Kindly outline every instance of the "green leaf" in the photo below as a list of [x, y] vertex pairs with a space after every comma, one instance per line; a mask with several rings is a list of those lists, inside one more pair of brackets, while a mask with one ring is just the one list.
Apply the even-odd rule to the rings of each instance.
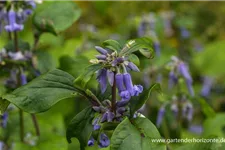
[[225, 125], [225, 113], [219, 113], [214, 116], [214, 117], [206, 119], [203, 125], [204, 130], [203, 135], [207, 137], [208, 136], [215, 135], [213, 136], [224, 137], [225, 135], [224, 129]]
[[110, 150], [165, 150], [166, 146], [162, 144], [152, 142], [151, 139], [160, 139], [161, 137], [157, 129], [151, 121], [146, 118], [139, 117], [135, 119], [134, 119], [130, 122], [128, 118], [127, 118], [119, 124], [113, 133], [111, 140]]
[[203, 112], [206, 116], [208, 118], [215, 117], [216, 113], [215, 112], [211, 107], [205, 100], [201, 98], [197, 98], [197, 102], [198, 100], [201, 106], [201, 108]]
[[40, 50], [36, 51], [35, 53], [37, 57], [37, 68], [42, 74], [47, 72], [48, 71], [54, 69], [56, 67], [53, 61], [53, 59], [51, 55], [46, 51]]
[[103, 42], [103, 46], [106, 48], [110, 48], [108, 49], [119, 52], [122, 50], [122, 47], [117, 41], [113, 40], [107, 40]]
[[84, 150], [85, 146], [87, 145], [88, 139], [93, 129], [92, 122], [93, 117], [94, 119], [94, 112], [91, 107], [89, 107], [83, 110], [73, 118], [67, 129], [66, 137], [68, 142], [71, 143], [71, 139], [72, 137], [76, 137], [79, 140], [80, 144], [80, 149], [83, 150]]
[[51, 3], [46, 7], [38, 12], [34, 14], [33, 22], [34, 24], [37, 28], [39, 30], [42, 32], [49, 32], [55, 35], [56, 35], [60, 32], [63, 31], [69, 27], [80, 17], [81, 13], [81, 11], [79, 7], [73, 2], [67, 2], [69, 1], [65, 2], [53, 2]]
[[75, 86], [78, 87], [84, 88], [88, 82], [92, 77], [96, 71], [102, 68], [102, 65], [100, 64], [94, 64], [89, 66], [88, 66], [82, 74], [77, 78], [76, 79], [74, 82]]
[[130, 111], [132, 117], [134, 113], [144, 105], [149, 98], [150, 95], [153, 90], [155, 90], [160, 93], [161, 93], [161, 89], [160, 84], [156, 83], [152, 85], [150, 85], [152, 86], [148, 89], [142, 92], [139, 96], [133, 97], [131, 98], [130, 103]]
[[134, 52], [139, 51], [143, 54], [141, 55], [143, 55], [148, 58], [152, 58], [154, 56], [153, 54], [154, 52], [152, 46], [152, 40], [150, 38], [144, 37], [143, 38], [139, 38], [132, 40], [128, 41], [123, 48], [119, 55], [121, 56], [128, 55]]
[[140, 66], [140, 61], [138, 57], [134, 54], [130, 54], [129, 56], [129, 60], [135, 64], [136, 66]]
[[8, 105], [11, 103], [9, 101], [5, 100], [0, 97], [0, 115], [1, 115], [5, 112], [8, 107]]
[[13, 91], [12, 93], [3, 95], [2, 98], [7, 100], [14, 104], [21, 109], [27, 112], [32, 113], [36, 113], [46, 111], [59, 101], [63, 99], [69, 98], [75, 96], [75, 92], [80, 92], [79, 90], [74, 87], [73, 88], [73, 83], [74, 77], [73, 77], [69, 74], [63, 71], [56, 69], [55, 69], [44, 74], [33, 80], [27, 84]]

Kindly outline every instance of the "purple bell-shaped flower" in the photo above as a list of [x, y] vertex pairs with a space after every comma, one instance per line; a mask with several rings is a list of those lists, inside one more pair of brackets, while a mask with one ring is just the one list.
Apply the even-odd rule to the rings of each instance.
[[9, 24], [5, 26], [5, 30], [9, 32], [19, 31], [23, 30], [23, 25], [17, 24], [16, 21], [16, 13], [12, 10], [11, 9], [8, 13], [8, 16]]

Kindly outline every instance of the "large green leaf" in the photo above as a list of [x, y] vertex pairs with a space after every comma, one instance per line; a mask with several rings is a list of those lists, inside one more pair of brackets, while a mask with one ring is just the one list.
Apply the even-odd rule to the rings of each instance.
[[130, 101], [130, 109], [131, 115], [132, 117], [134, 113], [144, 105], [149, 98], [150, 95], [153, 90], [155, 90], [160, 93], [161, 93], [161, 89], [160, 84], [156, 83], [154, 84], [150, 87], [149, 88], [149, 89], [143, 91], [140, 95], [136, 97], [132, 97]]
[[88, 82], [92, 77], [96, 71], [102, 68], [102, 65], [100, 64], [94, 64], [89, 66], [88, 66], [82, 74], [77, 78], [76, 79], [74, 82], [75, 86], [79, 87], [84, 88]]
[[119, 55], [121, 56], [126, 55], [128, 55], [134, 52], [139, 51], [146, 57], [148, 58], [152, 58], [154, 56], [153, 54], [154, 52], [152, 46], [152, 40], [150, 38], [144, 37], [143, 38], [139, 38], [132, 40], [128, 41], [123, 48]]
[[34, 14], [33, 22], [34, 24], [37, 28], [39, 30], [42, 32], [49, 32], [56, 35], [60, 32], [63, 31], [69, 27], [80, 17], [81, 11], [77, 5], [73, 2], [67, 2], [69, 1], [65, 2], [53, 2], [49, 4], [49, 5], [38, 12]]
[[45, 74], [42, 75], [25, 85], [13, 91], [12, 93], [3, 95], [2, 98], [7, 100], [14, 104], [23, 110], [30, 113], [36, 113], [45, 111], [55, 104], [60, 100], [75, 96], [75, 92], [80, 92], [73, 86], [73, 82], [74, 78], [69, 74], [63, 71], [56, 69], [51, 71], [50, 71]]
[[94, 116], [94, 112], [91, 107], [88, 107], [75, 116], [72, 120], [67, 129], [67, 131], [66, 136], [69, 143], [71, 143], [71, 139], [72, 137], [76, 137], [79, 140], [80, 144], [80, 149], [83, 150], [87, 144], [88, 139], [93, 129], [92, 124], [92, 120]]
[[160, 139], [161, 137], [157, 129], [151, 121], [146, 118], [139, 117], [135, 119], [134, 119], [130, 122], [128, 118], [127, 118], [117, 126], [111, 138], [111, 145], [110, 149], [113, 150], [165, 150], [166, 146], [162, 144], [152, 142], [151, 138], [152, 139]]

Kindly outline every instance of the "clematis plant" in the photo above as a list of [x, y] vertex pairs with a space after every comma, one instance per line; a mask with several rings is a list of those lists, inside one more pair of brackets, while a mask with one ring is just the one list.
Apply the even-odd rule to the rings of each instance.
[[[148, 58], [153, 58], [152, 40], [144, 36], [144, 38], [133, 39], [122, 45], [118, 42], [114, 40], [107, 40], [103, 42], [102, 46], [96, 46], [95, 48], [99, 53], [96, 58], [90, 60], [91, 65], [87, 67], [83, 73], [75, 79], [69, 74], [61, 70], [57, 69], [52, 70], [38, 77], [27, 84], [15, 90], [11, 93], [3, 95], [1, 99], [11, 102], [23, 110], [30, 113], [37, 113], [46, 111], [59, 101], [66, 98], [75, 97], [77, 93], [82, 96], [90, 102], [90, 105], [75, 116], [72, 120], [67, 129], [67, 133], [66, 137], [69, 143], [71, 142], [71, 138], [75, 137], [79, 140], [81, 150], [84, 150], [86, 146], [96, 146], [99, 148], [109, 147], [113, 150], [116, 150], [121, 148], [135, 150], [147, 150], [155, 148], [161, 149], [165, 149], [165, 145], [161, 143], [161, 144], [152, 143], [150, 138], [162, 138], [153, 123], [138, 112], [148, 99], [152, 90], [156, 90], [160, 92], [160, 88], [159, 84], [154, 84], [146, 90], [143, 86], [133, 82], [131, 71], [140, 71], [135, 62], [140, 61], [136, 54], [141, 54]], [[100, 87], [98, 92], [101, 94], [96, 95], [89, 89], [87, 84], [95, 74]]]

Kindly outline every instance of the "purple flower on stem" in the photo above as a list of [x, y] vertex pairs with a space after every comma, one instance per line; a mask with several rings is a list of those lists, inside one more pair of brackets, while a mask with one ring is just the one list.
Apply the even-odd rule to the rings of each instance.
[[102, 123], [106, 121], [107, 119], [107, 117], [108, 115], [106, 111], [102, 116], [102, 117], [100, 122]]
[[100, 54], [107, 55], [108, 53], [108, 51], [103, 48], [99, 46], [95, 46], [95, 48]]
[[5, 30], [9, 32], [19, 31], [23, 30], [23, 25], [17, 24], [16, 21], [16, 13], [12, 10], [11, 9], [8, 13], [9, 25], [7, 25], [5, 26]]
[[126, 99], [121, 99], [123, 100], [117, 101], [116, 105], [118, 106], [116, 107], [122, 107], [126, 106], [129, 102], [129, 99], [125, 100]]
[[134, 71], [139, 72], [140, 71], [136, 65], [134, 63], [130, 62], [129, 62], [127, 66], [129, 66], [127, 67]]
[[112, 122], [112, 120], [113, 120], [115, 116], [113, 112], [109, 111], [107, 114], [107, 120], [108, 122]]
[[107, 70], [107, 74], [108, 80], [110, 85], [113, 86], [114, 80], [114, 72], [113, 72], [109, 70]]
[[26, 75], [22, 73], [20, 76], [21, 84], [22, 85], [28, 84], [27, 83], [27, 79]]
[[101, 91], [101, 93], [104, 93], [106, 91], [107, 87], [107, 70], [104, 68], [98, 71], [97, 79], [100, 85]]
[[172, 88], [176, 83], [177, 85], [178, 79], [176, 75], [175, 75], [174, 71], [170, 71], [169, 76], [169, 88]]
[[116, 80], [116, 85], [117, 87], [119, 92], [121, 92], [125, 90], [126, 90], [124, 86], [123, 79], [123, 74], [118, 74], [120, 73], [116, 74], [115, 78]]
[[106, 60], [107, 56], [105, 55], [96, 55], [96, 58], [99, 60]]
[[208, 97], [210, 93], [213, 82], [213, 79], [212, 79], [208, 77], [204, 77], [203, 86], [201, 90], [201, 95], [205, 97]]
[[158, 128], [161, 124], [165, 113], [165, 109], [164, 106], [160, 108], [158, 112], [156, 125], [157, 125]]
[[126, 88], [129, 92], [131, 96], [134, 96], [134, 89], [131, 77], [129, 73], [125, 73], [124, 72], [123, 77], [124, 84]]
[[126, 108], [124, 107], [117, 107], [117, 108], [116, 112], [121, 116], [126, 110]]
[[94, 143], [95, 141], [93, 137], [91, 137], [88, 141], [88, 146], [94, 146]]
[[121, 92], [120, 93], [120, 97], [125, 100], [129, 100], [131, 97], [130, 93], [126, 90]]
[[34, 0], [29, 0], [31, 1], [27, 1], [27, 4], [31, 6], [33, 9], [36, 8], [36, 2], [35, 4]]
[[107, 135], [103, 133], [102, 132], [100, 136], [99, 147], [101, 148], [108, 147], [110, 143], [110, 141]]
[[95, 119], [92, 124], [93, 126], [94, 131], [95, 130], [99, 130], [101, 126], [98, 124], [99, 118], [95, 118]]
[[187, 65], [185, 63], [181, 62], [178, 67], [178, 69], [179, 73], [183, 76], [186, 81], [186, 84], [190, 94], [193, 96], [194, 96], [194, 92], [192, 86], [192, 77], [191, 77], [189, 72], [188, 69]]
[[143, 92], [143, 86], [139, 85], [134, 85], [134, 89], [133, 87], [134, 92], [134, 96], [138, 96], [139, 94]]

